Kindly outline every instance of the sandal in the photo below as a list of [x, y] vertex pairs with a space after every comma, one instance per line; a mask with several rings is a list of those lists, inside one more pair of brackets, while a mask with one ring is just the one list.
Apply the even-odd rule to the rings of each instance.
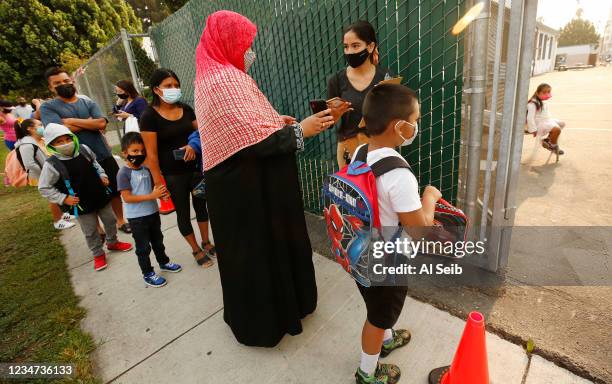
[[[200, 248], [200, 250], [193, 252], [192, 253], [195, 259], [196, 263], [204, 268], [208, 268], [214, 265], [214, 261], [202, 250]], [[201, 257], [197, 257], [197, 255], [204, 255]]]
[[118, 229], [127, 234], [133, 233], [132, 232], [130, 225], [127, 222], [122, 225], [118, 227]]
[[[203, 250], [205, 251], [208, 256], [212, 258], [216, 258], [217, 256], [216, 249], [214, 245], [209, 241], [204, 242], [203, 240], [201, 244]], [[210, 248], [207, 248], [207, 246], [210, 246]]]

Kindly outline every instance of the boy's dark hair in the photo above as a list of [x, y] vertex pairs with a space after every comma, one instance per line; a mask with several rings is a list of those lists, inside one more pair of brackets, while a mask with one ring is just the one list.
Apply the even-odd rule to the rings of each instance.
[[411, 89], [403, 85], [397, 84], [382, 84], [374, 87], [367, 93], [363, 105], [363, 115], [367, 132], [371, 135], [375, 136], [380, 135], [385, 131], [388, 125], [392, 120], [397, 119], [407, 120], [414, 111], [414, 104], [418, 99], [417, 94]]
[[50, 77], [53, 76], [63, 73], [69, 74], [67, 71], [62, 68], [58, 67], [50, 67], [45, 71], [44, 76], [47, 82], [48, 82]]
[[144, 145], [144, 142], [140, 133], [136, 132], [128, 132], [122, 137], [121, 142], [121, 148], [123, 152], [126, 152], [130, 145], [135, 144], [140, 144]]

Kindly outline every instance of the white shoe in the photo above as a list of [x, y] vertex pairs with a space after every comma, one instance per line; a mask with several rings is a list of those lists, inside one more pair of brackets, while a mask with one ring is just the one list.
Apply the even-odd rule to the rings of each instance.
[[68, 212], [64, 212], [62, 215], [60, 220], [69, 221], [70, 221], [76, 218]]
[[70, 228], [76, 225], [75, 224], [75, 223], [62, 219], [60, 219], [60, 220], [54, 223], [53, 225], [55, 229], [61, 230]]

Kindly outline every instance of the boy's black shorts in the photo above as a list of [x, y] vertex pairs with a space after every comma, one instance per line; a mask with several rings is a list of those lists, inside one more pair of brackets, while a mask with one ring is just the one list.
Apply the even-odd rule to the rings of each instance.
[[98, 162], [105, 172], [108, 177], [109, 181], [109, 187], [111, 190], [111, 196], [119, 196], [120, 192], [117, 189], [117, 174], [119, 170], [119, 166], [113, 156], [107, 158]]
[[364, 287], [356, 283], [367, 307], [367, 318], [368, 322], [376, 327], [383, 329], [388, 329], [393, 327], [396, 323], [401, 313], [407, 294], [408, 286], [378, 286]]

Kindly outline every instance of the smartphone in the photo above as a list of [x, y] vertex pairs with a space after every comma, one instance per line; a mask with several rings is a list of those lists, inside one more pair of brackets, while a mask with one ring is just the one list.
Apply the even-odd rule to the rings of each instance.
[[316, 99], [318, 100], [311, 100], [310, 103], [311, 110], [312, 110], [314, 114], [318, 113], [327, 109], [327, 103], [326, 101], [321, 99]]
[[175, 149], [177, 150], [173, 150], [173, 153], [175, 160], [184, 160], [184, 158], [186, 151], [185, 149]]

